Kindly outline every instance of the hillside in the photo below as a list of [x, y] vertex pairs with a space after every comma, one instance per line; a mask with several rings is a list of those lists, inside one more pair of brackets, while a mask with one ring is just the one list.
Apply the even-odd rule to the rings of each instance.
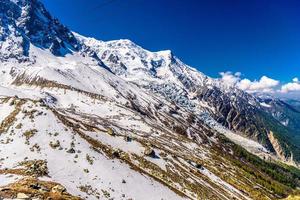
[[286, 136], [289, 130], [270, 112], [266, 111], [257, 97], [225, 84], [220, 80], [211, 78], [186, 65], [169, 51], [150, 52], [128, 40], [110, 41], [106, 42], [85, 37], [71, 31], [52, 16], [38, 0], [0, 0], [0, 38], [0, 197], [10, 199], [18, 198], [23, 199], [115, 199], [243, 199], [281, 199], [299, 193], [300, 179], [298, 146]]

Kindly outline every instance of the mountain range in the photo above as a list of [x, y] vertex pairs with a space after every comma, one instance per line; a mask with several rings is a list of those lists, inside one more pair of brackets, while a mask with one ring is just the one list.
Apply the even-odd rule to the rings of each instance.
[[169, 50], [154, 52], [146, 50], [129, 40], [103, 41], [83, 36], [70, 30], [50, 14], [39, 0], [0, 0], [0, 179], [0, 197], [11, 199], [155, 199], [280, 199], [299, 194], [300, 162], [300, 106], [299, 102], [286, 99], [250, 94], [226, 83], [219, 79], [212, 78], [185, 64]]

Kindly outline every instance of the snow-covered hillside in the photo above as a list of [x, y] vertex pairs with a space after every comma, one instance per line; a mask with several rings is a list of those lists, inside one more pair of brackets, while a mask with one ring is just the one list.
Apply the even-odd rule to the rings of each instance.
[[[268, 161], [284, 159], [269, 148], [272, 144], [262, 142], [261, 129], [250, 127], [251, 123], [261, 124], [249, 117], [259, 109], [261, 104], [254, 97], [235, 88], [225, 85], [219, 80], [213, 79], [184, 64], [169, 51], [152, 52], [145, 50], [128, 40], [122, 40], [105, 42], [85, 37], [71, 31], [50, 15], [38, 0], [0, 0], [0, 155], [0, 198], [75, 199], [163, 199], [167, 200], [180, 199], [272, 199], [284, 197], [293, 192], [298, 185], [294, 172]], [[293, 186], [286, 183], [289, 179], [279, 178], [265, 169], [269, 165], [292, 180]], [[272, 141], [276, 141], [275, 135]]]
[[[113, 73], [125, 80], [141, 87], [152, 94], [158, 95], [174, 103], [178, 106], [199, 116], [209, 114], [215, 121], [233, 132], [251, 140], [258, 142], [283, 161], [290, 163], [291, 157], [298, 149], [287, 149], [279, 152], [274, 149], [276, 145], [269, 138], [270, 132], [276, 132], [276, 134], [282, 134], [277, 130], [282, 128], [282, 121], [275, 117], [275, 122], [272, 118], [275, 116], [265, 116], [266, 105], [261, 103], [260, 99], [225, 83], [221, 80], [210, 78], [197, 70], [185, 64], [181, 61], [169, 50], [156, 52], [151, 52], [142, 48], [129, 40], [101, 41], [74, 33], [75, 37], [79, 39], [80, 43], [92, 49], [103, 62]], [[281, 136], [281, 142], [280, 146], [291, 146], [290, 141], [284, 141]], [[239, 144], [245, 147], [250, 146], [240, 141]], [[295, 159], [298, 162], [299, 157]], [[289, 130], [284, 131], [289, 133]], [[271, 117], [271, 123], [269, 122]]]

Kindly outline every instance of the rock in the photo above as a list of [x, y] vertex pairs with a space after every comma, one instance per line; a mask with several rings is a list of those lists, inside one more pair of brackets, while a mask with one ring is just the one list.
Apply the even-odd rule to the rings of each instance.
[[70, 148], [67, 152], [68, 153], [70, 153], [73, 154], [77, 152], [72, 148]]
[[17, 195], [17, 199], [29, 199], [30, 197], [24, 193], [18, 193]]
[[132, 140], [133, 139], [129, 136], [125, 136], [125, 141], [127, 142], [131, 142]]
[[48, 171], [47, 162], [43, 160], [35, 160], [33, 161], [25, 161], [23, 162], [25, 163], [21, 164], [27, 168], [25, 172], [26, 172], [27, 175], [34, 175], [39, 177], [43, 176], [47, 176], [48, 175]]
[[120, 158], [120, 156], [122, 152], [121, 150], [117, 149], [118, 150], [113, 150], [112, 155], [114, 156], [112, 157], [119, 158]]
[[0, 188], [1, 193], [2, 192], [9, 191], [12, 189], [10, 188]]
[[113, 129], [109, 128], [108, 127], [107, 132], [108, 134], [112, 136], [115, 136], [115, 133]]
[[153, 157], [153, 159], [156, 155], [155, 152], [152, 148], [148, 147], [144, 150], [144, 155], [146, 156]]
[[51, 191], [47, 188], [43, 186], [38, 184], [38, 183], [34, 184], [31, 184], [30, 187], [31, 188], [35, 190], [37, 190], [41, 192], [49, 192]]
[[60, 193], [60, 194], [66, 191], [66, 187], [65, 189], [64, 187], [60, 185], [57, 185], [55, 186], [51, 189], [52, 194], [53, 193]]
[[195, 166], [197, 169], [203, 170], [204, 168], [202, 165], [197, 163]]
[[31, 187], [30, 188], [37, 190], [41, 189], [41, 186], [38, 184], [33, 184], [29, 186]]
[[11, 106], [15, 105], [15, 100], [11, 101], [9, 105]]

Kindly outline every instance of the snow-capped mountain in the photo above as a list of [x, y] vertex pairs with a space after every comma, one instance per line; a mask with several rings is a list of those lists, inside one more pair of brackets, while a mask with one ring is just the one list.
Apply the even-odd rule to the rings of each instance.
[[2, 59], [6, 59], [14, 57], [19, 59], [29, 55], [30, 45], [33, 45], [43, 49], [47, 49], [55, 55], [61, 56], [71, 52], [71, 51], [80, 49], [78, 42], [66, 27], [60, 24], [58, 20], [51, 17], [51, 16], [39, 1], [29, 1], [17, 0], [12, 3], [11, 1], [1, 1], [1, 39], [3, 42], [1, 46], [1, 55]]
[[169, 51], [150, 52], [128, 40], [110, 41], [106, 42], [85, 37], [71, 31], [50, 15], [38, 0], [0, 0], [0, 141], [0, 198], [37, 199], [138, 199], [273, 199], [285, 197], [295, 192], [300, 185], [298, 169], [277, 162], [283, 162], [298, 166], [298, 146], [285, 138], [285, 126], [264, 109], [267, 106], [255, 97], [208, 76], [186, 65]]
[[[118, 76], [130, 82], [132, 82], [146, 89], [151, 92], [162, 96], [182, 107], [198, 115], [208, 112], [216, 121], [227, 128], [258, 142], [265, 146], [269, 150], [280, 155], [284, 160], [289, 161], [294, 151], [298, 153], [298, 147], [286, 149], [279, 152], [275, 146], [278, 146], [275, 141], [270, 139], [271, 132], [278, 136], [278, 129], [287, 129], [283, 126], [283, 122], [273, 114], [269, 112], [256, 96], [253, 96], [219, 80], [210, 78], [193, 68], [186, 65], [173, 55], [171, 51], [150, 52], [142, 48], [128, 40], [121, 40], [104, 42], [96, 40], [92, 38], [88, 38], [75, 34], [75, 35], [82, 43], [94, 50], [104, 63]], [[280, 139], [281, 146], [290, 146], [290, 140]], [[279, 130], [288, 135], [289, 130]], [[299, 160], [298, 156], [294, 159]]]

